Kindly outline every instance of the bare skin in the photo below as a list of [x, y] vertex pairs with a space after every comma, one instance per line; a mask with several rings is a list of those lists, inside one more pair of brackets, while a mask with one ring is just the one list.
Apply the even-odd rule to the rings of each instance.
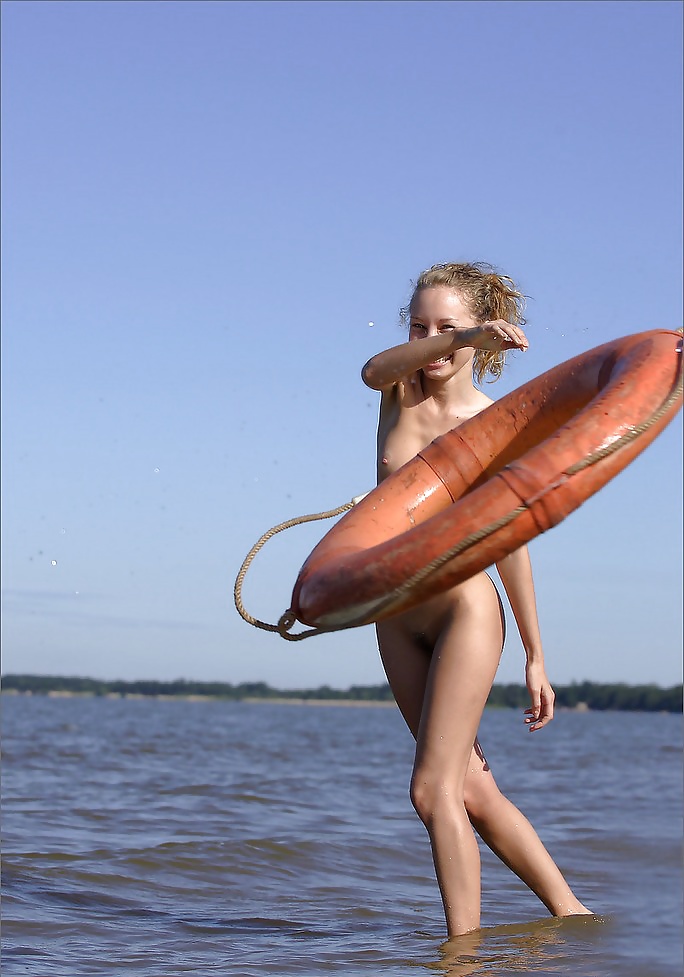
[[[530, 823], [499, 790], [477, 739], [478, 726], [499, 664], [503, 643], [503, 614], [497, 592], [487, 574], [481, 573], [416, 608], [377, 625], [379, 647], [386, 674], [402, 714], [417, 742], [411, 785], [411, 800], [428, 831], [450, 938], [480, 927], [480, 858], [474, 828], [490, 848], [534, 891], [550, 912], [558, 917], [591, 912], [576, 898]], [[505, 321], [476, 323], [464, 296], [448, 286], [419, 289], [411, 304], [409, 342], [374, 356], [363, 369], [364, 382], [382, 392], [378, 439], [378, 481], [382, 481], [433, 440], [492, 403], [472, 382], [472, 364], [476, 348], [500, 350], [528, 348], [523, 330]], [[526, 654], [526, 679], [531, 701], [524, 718], [530, 732], [541, 729], [553, 719], [554, 693], [546, 675], [530, 563], [525, 546], [496, 565], [516, 620]]]

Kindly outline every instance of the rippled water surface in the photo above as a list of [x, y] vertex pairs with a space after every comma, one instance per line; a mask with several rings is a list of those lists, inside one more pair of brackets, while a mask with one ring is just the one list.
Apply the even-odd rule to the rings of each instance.
[[395, 708], [3, 696], [3, 974], [36, 977], [222, 975], [246, 977], [341, 974], [350, 977], [400, 977], [417, 974], [496, 977], [520, 973], [576, 977], [673, 977], [682, 975], [682, 814], [681, 717], [669, 715], [562, 713], [545, 733], [529, 737], [517, 712], [486, 711], [481, 736], [498, 783], [528, 815], [581, 898], [601, 915], [562, 921], [551, 919], [532, 894], [485, 849], [483, 853], [483, 928], [477, 935], [444, 943], [444, 924], [426, 836], [409, 805], [407, 788], [413, 744]]

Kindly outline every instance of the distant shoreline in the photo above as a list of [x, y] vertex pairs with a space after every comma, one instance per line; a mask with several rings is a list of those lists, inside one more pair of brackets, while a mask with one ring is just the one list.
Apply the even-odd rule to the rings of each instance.
[[[180, 679], [172, 682], [154, 680], [110, 681], [81, 677], [23, 675], [8, 675], [1, 678], [0, 690], [3, 695], [40, 695], [52, 698], [70, 698], [85, 697], [109, 699], [168, 700], [178, 699], [195, 702], [224, 701], [297, 705], [395, 706], [389, 685], [355, 686], [342, 690], [323, 686], [313, 689], [277, 690], [262, 682], [234, 684], [221, 682], [198, 682]], [[556, 688], [556, 708], [577, 711], [625, 711], [682, 713], [682, 685], [665, 688], [655, 685], [635, 685], [582, 682]], [[529, 704], [529, 696], [525, 685], [509, 684], [494, 684], [486, 705], [495, 708], [526, 708]]]
[[59, 690], [51, 690], [46, 692], [22, 691], [14, 689], [0, 689], [0, 695], [14, 697], [43, 697], [55, 699], [96, 698], [115, 700], [138, 700], [205, 702], [234, 702], [238, 704], [265, 704], [323, 706], [396, 707], [395, 700], [326, 698], [326, 699], [287, 697], [251, 697], [237, 698], [215, 695], [203, 695], [163, 694], [147, 695], [139, 693], [113, 693], [99, 694], [91, 692], [78, 692]]
[[[125, 701], [176, 701], [196, 703], [233, 703], [237, 705], [275, 705], [321, 707], [398, 708], [394, 700], [374, 700], [331, 698], [325, 699], [286, 697], [255, 697], [235, 698], [213, 695], [176, 695], [166, 694], [146, 695], [138, 693], [108, 693], [101, 695], [90, 692], [51, 691], [45, 692], [20, 691], [13, 689], [0, 689], [0, 696], [24, 698], [77, 699], [101, 699]], [[631, 711], [642, 711], [666, 713], [673, 713], [677, 710], [660, 709], [632, 710], [596, 710], [583, 701], [579, 701], [574, 706], [556, 705], [556, 712]], [[516, 706], [494, 704], [487, 702], [486, 709], [518, 709]]]

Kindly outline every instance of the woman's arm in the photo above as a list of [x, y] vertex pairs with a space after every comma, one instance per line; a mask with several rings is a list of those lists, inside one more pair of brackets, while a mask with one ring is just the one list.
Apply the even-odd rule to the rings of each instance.
[[428, 365], [443, 356], [447, 356], [459, 349], [469, 347], [495, 350], [526, 349], [528, 344], [522, 330], [508, 322], [498, 320], [480, 324], [474, 327], [450, 328], [439, 334], [400, 344], [373, 356], [363, 367], [362, 376], [364, 383], [373, 389], [382, 390]]
[[511, 605], [526, 655], [526, 681], [532, 705], [526, 712], [526, 721], [531, 731], [540, 729], [553, 719], [555, 694], [546, 675], [536, 604], [530, 559], [527, 546], [522, 546], [497, 563], [497, 568]]
[[[372, 357], [362, 368], [362, 378], [365, 384], [373, 389], [382, 390], [417, 371], [433, 361], [451, 353], [454, 348], [454, 336], [451, 332], [414, 341], [410, 341], [386, 350]], [[469, 345], [464, 337], [460, 347]]]

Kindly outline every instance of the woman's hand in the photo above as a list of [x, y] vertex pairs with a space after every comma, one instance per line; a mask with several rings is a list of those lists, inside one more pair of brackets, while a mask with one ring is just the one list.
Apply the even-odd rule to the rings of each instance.
[[553, 719], [554, 711], [555, 694], [546, 675], [543, 663], [527, 663], [526, 670], [526, 682], [532, 705], [525, 712], [525, 721], [530, 731], [541, 729]]
[[530, 344], [521, 328], [504, 320], [497, 320], [479, 324], [466, 330], [455, 330], [459, 338], [459, 344], [463, 343], [464, 334], [468, 332], [468, 344], [476, 348], [497, 351], [512, 349], [526, 350]]

